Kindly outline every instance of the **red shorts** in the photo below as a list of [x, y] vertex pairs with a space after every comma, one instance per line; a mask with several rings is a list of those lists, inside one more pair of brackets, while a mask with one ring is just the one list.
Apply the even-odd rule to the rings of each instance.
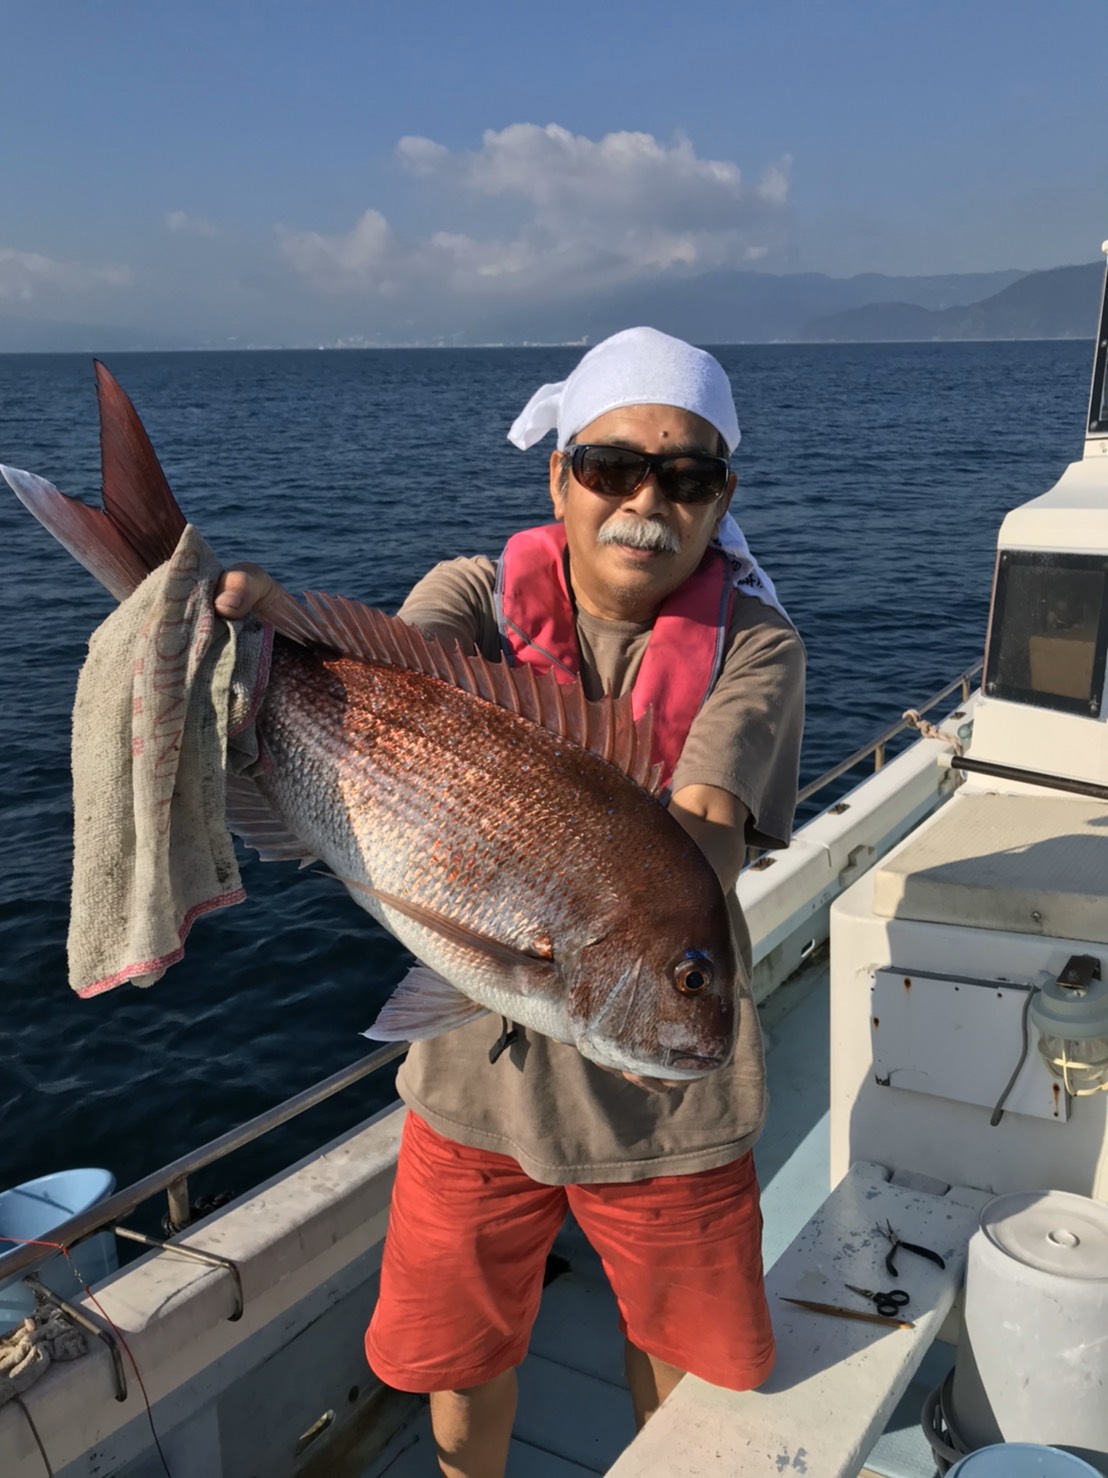
[[389, 1386], [411, 1392], [463, 1389], [482, 1384], [523, 1361], [539, 1305], [546, 1257], [569, 1209], [599, 1255], [616, 1298], [621, 1330], [640, 1350], [714, 1384], [739, 1391], [759, 1385], [773, 1367], [774, 1345], [762, 1274], [759, 1190], [751, 1154], [714, 1170], [629, 1183], [550, 1186], [535, 1182], [508, 1156], [463, 1146], [441, 1136], [410, 1111], [403, 1132], [381, 1272], [379, 1299], [366, 1335], [366, 1353], [371, 1368]]

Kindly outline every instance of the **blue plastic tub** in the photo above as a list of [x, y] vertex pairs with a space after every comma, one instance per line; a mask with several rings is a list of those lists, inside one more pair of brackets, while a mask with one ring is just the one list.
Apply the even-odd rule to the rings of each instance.
[[1102, 1478], [1101, 1471], [1080, 1458], [1053, 1447], [1022, 1443], [1006, 1443], [981, 1448], [963, 1457], [949, 1470], [948, 1478]]
[[[108, 1197], [115, 1190], [115, 1177], [105, 1169], [87, 1168], [64, 1171], [42, 1177], [0, 1193], [0, 1237], [48, 1240], [53, 1228]], [[118, 1267], [115, 1239], [110, 1233], [102, 1233], [81, 1243], [70, 1255], [85, 1282], [93, 1285]], [[21, 1274], [0, 1283], [0, 1331], [7, 1330], [33, 1311], [35, 1297], [23, 1283]], [[63, 1255], [44, 1252], [42, 1261], [31, 1270], [41, 1281], [64, 1298], [72, 1298], [82, 1292], [81, 1284]], [[10, 1251], [16, 1243], [0, 1242], [0, 1253]]]

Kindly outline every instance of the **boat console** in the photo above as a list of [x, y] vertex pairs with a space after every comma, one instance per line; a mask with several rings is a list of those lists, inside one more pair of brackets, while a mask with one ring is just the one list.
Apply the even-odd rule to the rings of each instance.
[[955, 796], [837, 900], [831, 919], [832, 1180], [858, 1160], [994, 1192], [1056, 1188], [1108, 1199], [1108, 529], [1108, 298], [1102, 300], [1084, 454], [1050, 491], [1007, 514], [999, 534], [984, 674], [965, 755], [943, 760], [964, 773]]

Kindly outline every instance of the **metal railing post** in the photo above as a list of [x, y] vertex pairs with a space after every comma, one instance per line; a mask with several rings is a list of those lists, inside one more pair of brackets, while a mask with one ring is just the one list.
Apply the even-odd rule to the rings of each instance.
[[182, 1176], [167, 1187], [169, 1223], [171, 1228], [185, 1228], [191, 1220], [191, 1207], [187, 1176]]

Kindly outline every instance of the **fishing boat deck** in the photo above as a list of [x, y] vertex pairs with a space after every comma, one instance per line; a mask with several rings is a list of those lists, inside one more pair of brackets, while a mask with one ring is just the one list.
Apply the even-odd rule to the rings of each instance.
[[[614, 1301], [596, 1256], [575, 1226], [567, 1224], [554, 1249], [569, 1262], [569, 1269], [547, 1286], [527, 1357], [519, 1372], [520, 1395], [507, 1478], [564, 1478], [605, 1473], [634, 1435]], [[777, 991], [762, 1008], [771, 1102], [768, 1124], [756, 1151], [762, 1194], [765, 1263], [770, 1267], [824, 1200], [829, 1181], [828, 976], [826, 960], [818, 958]], [[952, 1350], [942, 1346], [930, 1353], [867, 1462], [866, 1472], [889, 1478], [932, 1478], [936, 1468], [918, 1423], [924, 1397], [952, 1365]], [[419, 1402], [406, 1422], [364, 1472], [362, 1478], [428, 1478], [437, 1471], [425, 1403]]]

